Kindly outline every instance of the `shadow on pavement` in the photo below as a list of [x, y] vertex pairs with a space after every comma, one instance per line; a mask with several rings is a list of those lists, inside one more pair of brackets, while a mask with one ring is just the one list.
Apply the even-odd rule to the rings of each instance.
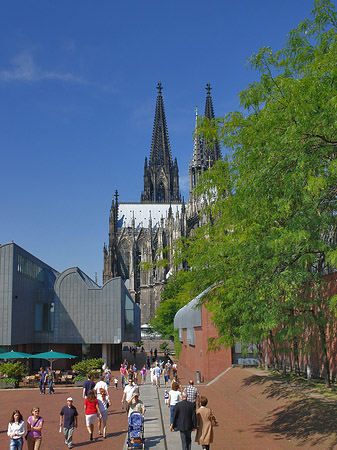
[[156, 447], [159, 443], [163, 441], [165, 437], [162, 435], [158, 436], [152, 436], [147, 438], [145, 435], [145, 445], [146, 449], [148, 448], [152, 448]]

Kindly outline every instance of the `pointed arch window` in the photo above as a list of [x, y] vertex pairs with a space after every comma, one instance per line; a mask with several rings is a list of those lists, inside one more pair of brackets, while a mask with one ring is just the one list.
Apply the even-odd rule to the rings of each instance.
[[119, 259], [120, 273], [123, 280], [125, 280], [129, 278], [129, 268], [130, 250], [129, 243], [124, 239], [121, 243], [119, 247]]
[[161, 181], [158, 186], [157, 201], [162, 202], [166, 201], [165, 200], [165, 187], [163, 181]]

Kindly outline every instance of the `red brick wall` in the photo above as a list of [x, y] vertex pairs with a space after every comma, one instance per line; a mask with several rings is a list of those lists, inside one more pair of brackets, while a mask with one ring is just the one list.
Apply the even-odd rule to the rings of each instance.
[[210, 381], [229, 367], [232, 365], [232, 352], [230, 348], [223, 348], [219, 351], [212, 351], [208, 352], [208, 339], [211, 337], [217, 337], [217, 333], [215, 328], [211, 321], [208, 311], [202, 306], [202, 327], [195, 327], [195, 344], [194, 346], [187, 344], [187, 330], [183, 328], [183, 339], [181, 355], [179, 359], [182, 365], [194, 372], [198, 369], [201, 373], [201, 377], [206, 381]]

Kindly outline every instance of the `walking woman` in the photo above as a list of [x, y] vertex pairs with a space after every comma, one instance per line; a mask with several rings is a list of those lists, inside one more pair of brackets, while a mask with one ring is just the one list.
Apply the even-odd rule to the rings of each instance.
[[100, 412], [98, 400], [96, 399], [95, 394], [93, 390], [92, 390], [88, 392], [88, 393], [84, 403], [84, 409], [86, 417], [86, 426], [88, 431], [90, 435], [90, 441], [93, 441], [94, 424], [97, 416], [98, 416], [101, 421], [102, 417], [102, 416]]
[[39, 407], [33, 407], [31, 411], [32, 415], [28, 417], [27, 422], [27, 426], [28, 436], [27, 438], [28, 450], [39, 450], [41, 445], [42, 439], [42, 431], [44, 420], [39, 414]]
[[12, 414], [8, 427], [8, 431], [7, 433], [10, 438], [10, 443], [9, 450], [21, 450], [23, 445], [23, 436], [25, 433], [25, 423], [21, 414], [19, 410], [15, 410]]
[[200, 396], [200, 403], [201, 407], [197, 409], [196, 413], [197, 425], [197, 431], [196, 435], [195, 440], [200, 445], [202, 445], [202, 450], [210, 450], [210, 445], [213, 441], [212, 413], [211, 409], [207, 408], [208, 399], [204, 396]]
[[169, 392], [168, 406], [170, 409], [170, 425], [172, 425], [173, 421], [173, 417], [175, 409], [176, 404], [180, 401], [181, 401], [181, 392], [177, 389], [179, 389], [179, 387], [178, 383], [174, 382], [173, 381], [171, 388]]
[[142, 384], [145, 384], [146, 382], [146, 377], [147, 371], [145, 363], [143, 367], [141, 370], [142, 380]]

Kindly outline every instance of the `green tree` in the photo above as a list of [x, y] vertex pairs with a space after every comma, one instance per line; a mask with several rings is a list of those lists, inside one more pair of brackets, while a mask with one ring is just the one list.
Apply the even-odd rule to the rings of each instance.
[[[327, 0], [318, 0], [315, 4], [311, 19], [306, 19], [289, 34], [284, 48], [276, 52], [266, 46], [250, 58], [251, 67], [260, 72], [260, 79], [239, 94], [242, 111], [233, 112], [220, 119], [210, 122], [204, 119], [199, 129], [208, 140], [216, 135], [227, 149], [227, 157], [207, 172], [197, 192], [208, 200], [203, 213], [209, 217], [208, 224], [198, 230], [180, 255], [191, 269], [183, 275], [188, 279], [190, 292], [199, 293], [202, 287], [221, 282], [204, 300], [211, 312], [220, 336], [215, 344], [231, 345], [234, 339], [258, 342], [268, 337], [274, 346], [276, 356], [292, 349], [295, 355], [311, 353], [311, 339], [317, 336], [324, 361], [326, 384], [329, 384], [329, 357], [327, 347], [328, 330], [333, 328], [335, 302], [329, 304], [324, 286], [324, 276], [337, 262], [336, 231], [337, 143], [337, 19], [334, 6]], [[187, 294], [184, 284], [181, 289]]]

